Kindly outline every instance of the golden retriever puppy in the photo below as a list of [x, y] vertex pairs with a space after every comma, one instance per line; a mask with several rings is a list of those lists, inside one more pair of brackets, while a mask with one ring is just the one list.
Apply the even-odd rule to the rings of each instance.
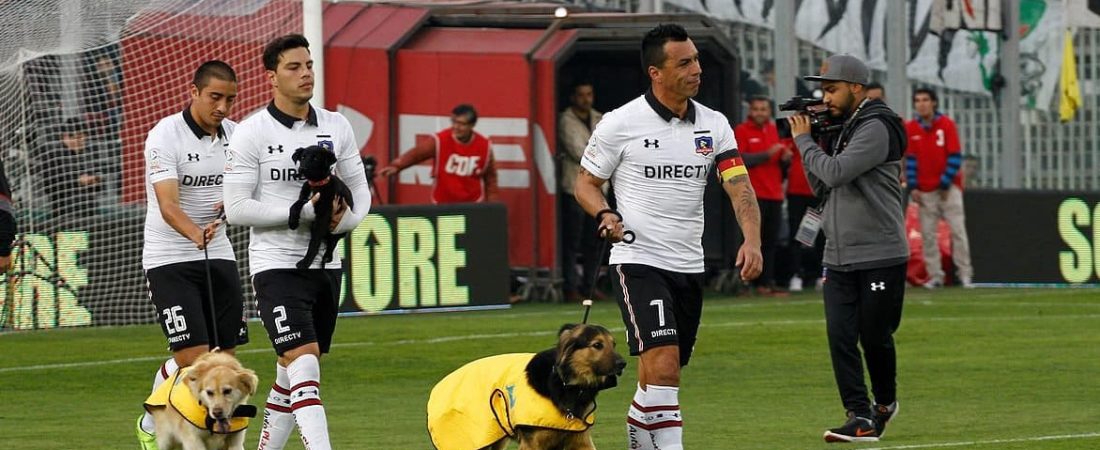
[[181, 449], [186, 450], [242, 450], [248, 419], [256, 416], [256, 408], [248, 403], [249, 397], [255, 393], [258, 379], [254, 371], [243, 368], [233, 356], [226, 353], [212, 352], [200, 356], [192, 366], [180, 369], [162, 384], [145, 402], [145, 407], [154, 418], [158, 449], [163, 450]]
[[497, 355], [471, 362], [448, 375], [432, 389], [427, 407], [429, 435], [438, 450], [503, 450], [510, 439], [519, 441], [519, 450], [594, 450], [588, 429], [595, 423], [595, 402], [598, 392], [615, 386], [626, 365], [625, 359], [614, 351], [615, 340], [605, 327], [594, 325], [567, 325], [560, 328], [556, 347], [535, 354], [528, 353]]

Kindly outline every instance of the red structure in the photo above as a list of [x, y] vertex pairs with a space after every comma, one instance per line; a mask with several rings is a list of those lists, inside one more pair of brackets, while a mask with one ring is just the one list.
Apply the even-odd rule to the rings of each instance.
[[[327, 4], [324, 13], [326, 107], [344, 113], [354, 126], [364, 156], [373, 155], [382, 166], [420, 140], [449, 125], [449, 111], [458, 103], [474, 104], [480, 116], [475, 130], [491, 138], [500, 176], [501, 198], [508, 208], [510, 266], [553, 270], [557, 265], [557, 238], [556, 115], [565, 105], [565, 90], [576, 73], [584, 72], [598, 76], [597, 93], [611, 109], [642, 93], [647, 84], [638, 65], [638, 45], [644, 32], [661, 21], [685, 24], [703, 54], [707, 82], [702, 101], [736, 118], [738, 107], [736, 54], [721, 32], [707, 19], [697, 15], [653, 16], [572, 11], [568, 18], [556, 19], [552, 13], [559, 5], [503, 3], [411, 3], [407, 5], [348, 3]], [[428, 203], [431, 183], [430, 164], [409, 168], [390, 181], [377, 179], [383, 203]], [[125, 123], [128, 174], [139, 171], [143, 134], [152, 124]], [[126, 201], [142, 201], [141, 177], [130, 176], [124, 189]], [[266, 93], [248, 89], [238, 97], [252, 105], [252, 98], [268, 99]], [[150, 42], [133, 42], [129, 46], [152, 45], [165, 46], [166, 36]], [[252, 83], [255, 67], [249, 66], [246, 78]], [[133, 107], [141, 100], [127, 98], [126, 107]], [[239, 63], [259, 66], [258, 50], [256, 60]]]

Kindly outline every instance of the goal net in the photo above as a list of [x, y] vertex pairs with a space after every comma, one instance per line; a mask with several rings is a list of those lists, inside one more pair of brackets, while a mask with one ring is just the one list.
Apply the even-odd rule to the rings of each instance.
[[[261, 108], [271, 96], [261, 60], [262, 46], [274, 36], [301, 31], [301, 1], [288, 0], [23, 0], [0, 3], [0, 122], [7, 130], [0, 134], [0, 157], [12, 187], [20, 234], [12, 253], [13, 269], [4, 280], [4, 294], [0, 300], [0, 330], [148, 323], [156, 317], [148, 296], [141, 263], [145, 201], [143, 147], [146, 133], [160, 118], [183, 110], [189, 102], [189, 82], [197, 65], [212, 58], [228, 62], [238, 73], [239, 94], [231, 119], [238, 120]], [[229, 228], [236, 249], [242, 281], [247, 291], [247, 229]]]

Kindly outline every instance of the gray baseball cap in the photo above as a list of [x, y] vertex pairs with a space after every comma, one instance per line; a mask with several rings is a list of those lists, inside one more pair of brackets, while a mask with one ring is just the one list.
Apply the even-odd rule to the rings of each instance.
[[869, 70], [863, 62], [854, 56], [848, 55], [833, 55], [828, 58], [821, 64], [820, 75], [802, 77], [808, 81], [843, 81], [851, 83], [866, 85], [870, 82], [870, 75]]

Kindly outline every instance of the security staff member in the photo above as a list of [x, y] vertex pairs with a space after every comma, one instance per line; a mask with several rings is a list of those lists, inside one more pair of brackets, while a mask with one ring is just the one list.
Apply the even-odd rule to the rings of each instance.
[[[821, 147], [812, 135], [808, 116], [796, 115], [790, 118], [792, 134], [802, 155], [806, 174], [818, 197], [824, 199], [823, 224], [826, 240], [823, 264], [826, 268], [824, 295], [827, 332], [835, 378], [849, 420], [843, 425], [825, 432], [826, 442], [877, 441], [896, 412], [896, 355], [892, 335], [900, 323], [909, 251], [905, 233], [902, 205], [903, 194], [899, 182], [907, 139], [901, 119], [880, 100], [866, 98], [865, 86], [869, 83], [869, 71], [863, 62], [849, 55], [834, 55], [824, 62], [819, 76], [803, 77], [808, 80], [821, 82], [825, 102], [832, 117], [844, 120], [844, 126], [837, 134], [824, 138]], [[875, 404], [873, 410], [864, 381], [860, 347], [870, 375]]]

